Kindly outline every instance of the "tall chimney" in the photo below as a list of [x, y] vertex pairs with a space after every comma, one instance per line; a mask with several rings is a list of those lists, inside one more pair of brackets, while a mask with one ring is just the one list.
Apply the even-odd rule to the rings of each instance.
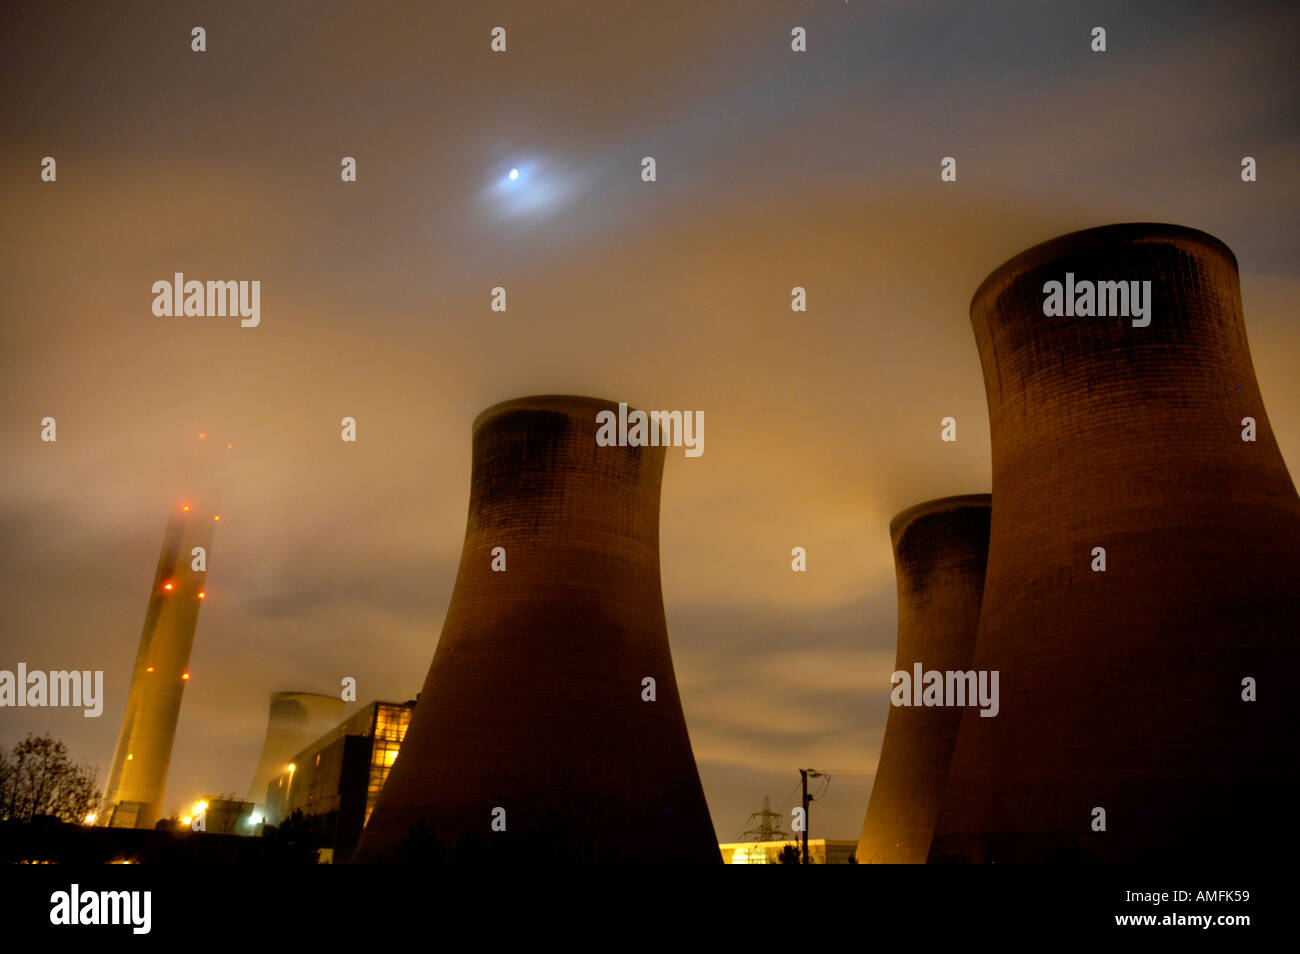
[[152, 828], [160, 817], [173, 744], [184, 688], [189, 676], [188, 665], [201, 603], [216, 515], [191, 501], [177, 503], [170, 514], [157, 567], [127, 698], [127, 702], [102, 806], [98, 813], [98, 824], [113, 827]]

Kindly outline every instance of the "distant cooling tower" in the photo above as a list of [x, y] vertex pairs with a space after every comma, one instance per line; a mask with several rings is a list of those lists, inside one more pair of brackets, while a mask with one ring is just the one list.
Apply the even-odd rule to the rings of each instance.
[[[969, 672], [975, 644], [988, 549], [991, 496], [970, 494], [921, 503], [898, 514], [890, 524], [898, 588], [898, 643], [895, 669], [913, 675], [918, 664], [924, 672]], [[856, 853], [859, 863], [922, 863], [926, 861], [963, 709], [952, 706], [891, 706], [867, 813]]]
[[[1235, 258], [1223, 243], [1196, 230], [1136, 223], [1077, 232], [1025, 251], [994, 272], [974, 295], [971, 312], [986, 383], [991, 427], [994, 507], [975, 668], [1000, 671], [1001, 711], [995, 719], [964, 712], [930, 859], [971, 861], [1247, 859], [1276, 849], [1295, 795], [1298, 769], [1292, 683], [1300, 661], [1300, 502], [1270, 428], [1247, 346]], [[1043, 303], [1051, 281], [1074, 289], [1076, 314], [1087, 307], [1085, 282], [1150, 282], [1149, 325], [1130, 317], [1046, 317]], [[1115, 306], [1120, 286], [1102, 286], [1094, 292]]]
[[278, 692], [271, 695], [267, 731], [262, 752], [247, 800], [259, 806], [265, 806], [268, 784], [282, 773], [294, 755], [314, 742], [342, 722], [345, 703], [340, 697], [306, 692]]
[[[113, 827], [152, 828], [162, 813], [162, 802], [184, 687], [189, 677], [188, 664], [199, 612], [216, 515], [189, 503], [177, 504], [169, 518], [130, 685], [125, 713], [97, 823]], [[202, 562], [194, 548], [202, 548]]]
[[409, 858], [432, 843], [457, 859], [488, 851], [536, 860], [721, 862], [688, 736], [671, 661], [660, 584], [658, 533], [663, 447], [596, 446], [597, 413], [618, 405], [584, 397], [544, 396], [512, 400], [487, 409], [474, 423], [472, 481], [468, 523], [460, 567], [441, 636], [407, 735], [355, 855], [362, 862]]

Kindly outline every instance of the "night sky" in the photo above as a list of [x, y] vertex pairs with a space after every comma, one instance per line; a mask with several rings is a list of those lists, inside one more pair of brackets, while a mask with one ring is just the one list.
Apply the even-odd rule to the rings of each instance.
[[[222, 503], [165, 802], [176, 809], [207, 793], [246, 793], [263, 740], [271, 691], [336, 692], [344, 675], [358, 679], [358, 701], [410, 699], [421, 688], [452, 589], [464, 534], [473, 416], [496, 401], [533, 393], [589, 394], [651, 408], [703, 410], [704, 456], [668, 450], [661, 516], [663, 594], [685, 713], [718, 838], [732, 841], [766, 794], [788, 813], [800, 766], [830, 771], [829, 791], [813, 807], [813, 837], [857, 838], [887, 715], [897, 613], [888, 519], [925, 498], [990, 490], [988, 415], [967, 305], [979, 281], [1013, 253], [1064, 232], [1119, 221], [1164, 221], [1202, 229], [1224, 240], [1240, 259], [1247, 331], [1271, 423], [1292, 474], [1300, 467], [1297, 62], [1300, 8], [1293, 4], [935, 4], [847, 2], [34, 4], [6, 6], [0, 40], [0, 260], [5, 306], [0, 329], [0, 608], [0, 669], [104, 669], [107, 698], [101, 719], [59, 709], [0, 709], [0, 746], [48, 730], [107, 776], [169, 506], [200, 486], [215, 485]], [[197, 280], [261, 280], [261, 323], [153, 316], [151, 285], [180, 271]], [[807, 547], [808, 573], [790, 572], [791, 547]], [[490, 52], [492, 27], [507, 28], [508, 53]], [[341, 157], [357, 158], [358, 182], [340, 181]], [[957, 158], [958, 181], [940, 182], [941, 157]], [[341, 417], [357, 419], [358, 443], [340, 441]], [[191, 27], [207, 28], [207, 53], [190, 51]], [[808, 53], [790, 51], [792, 27], [807, 28]], [[807, 288], [808, 312], [790, 311], [792, 286]], [[56, 157], [58, 182], [40, 181], [41, 157]], [[39, 440], [44, 416], [58, 419], [57, 444]], [[641, 182], [641, 157], [656, 157], [658, 182]], [[1107, 28], [1107, 53], [1089, 50], [1094, 25]], [[508, 312], [489, 310], [495, 285], [508, 289]], [[957, 443], [939, 441], [944, 416], [958, 420]], [[1259, 182], [1240, 181], [1245, 155], [1257, 158]]]

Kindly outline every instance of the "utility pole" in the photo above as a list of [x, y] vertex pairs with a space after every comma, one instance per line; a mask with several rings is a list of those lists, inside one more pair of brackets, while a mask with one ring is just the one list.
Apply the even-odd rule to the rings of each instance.
[[808, 770], [801, 769], [803, 822], [801, 864], [808, 864], [808, 814], [809, 804], [811, 800], [808, 794], [807, 782], [808, 778]]
[[803, 818], [802, 847], [801, 864], [809, 864], [808, 845], [809, 815], [809, 803], [814, 800], [808, 793], [808, 777], [822, 777], [822, 773], [812, 769], [801, 769]]

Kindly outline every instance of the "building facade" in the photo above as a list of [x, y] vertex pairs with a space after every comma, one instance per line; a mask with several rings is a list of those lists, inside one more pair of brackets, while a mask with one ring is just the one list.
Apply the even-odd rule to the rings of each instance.
[[[789, 847], [798, 852], [802, 851], [802, 842], [798, 840], [724, 843], [719, 845], [724, 864], [779, 864], [782, 851]], [[810, 839], [808, 843], [809, 864], [849, 864], [859, 843], [849, 840]]]
[[[231, 795], [209, 795], [192, 807], [190, 815], [181, 819], [182, 826], [208, 833], [244, 836], [252, 836], [259, 832], [259, 824], [254, 803]], [[201, 811], [201, 828], [195, 829], [194, 825], [196, 818]]]
[[269, 783], [265, 794], [266, 824], [281, 825], [297, 811], [301, 811], [305, 823], [334, 857], [340, 860], [348, 858], [372, 812], [406, 734], [415, 700], [401, 703], [374, 701], [308, 746], [293, 754], [292, 759]]

